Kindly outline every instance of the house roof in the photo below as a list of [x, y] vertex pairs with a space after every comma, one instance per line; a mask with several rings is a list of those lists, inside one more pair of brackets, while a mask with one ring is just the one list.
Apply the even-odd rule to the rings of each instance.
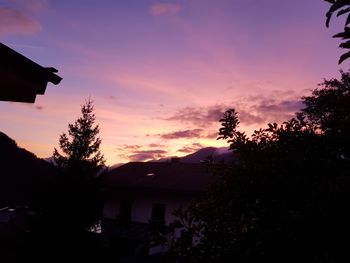
[[56, 85], [59, 84], [62, 78], [55, 74], [58, 71], [54, 68], [47, 68], [43, 67], [24, 56], [0, 42], [0, 83], [1, 87], [0, 94], [0, 100], [6, 101], [25, 102], [34, 103], [35, 101], [36, 95], [45, 93], [47, 83], [50, 82]]
[[207, 188], [210, 178], [210, 172], [205, 164], [185, 163], [175, 163], [169, 162], [165, 163], [147, 162], [131, 162], [110, 171], [106, 177], [105, 184], [107, 187], [132, 190], [149, 190], [183, 192], [202, 192]]

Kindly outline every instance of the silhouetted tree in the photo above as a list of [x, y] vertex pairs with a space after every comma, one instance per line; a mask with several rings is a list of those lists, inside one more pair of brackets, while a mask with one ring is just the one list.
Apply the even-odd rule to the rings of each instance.
[[341, 72], [342, 76], [341, 80], [325, 80], [319, 89], [315, 90], [312, 95], [302, 98], [306, 107], [293, 118], [280, 125], [273, 123], [268, 124], [267, 128], [255, 131], [251, 137], [238, 130], [239, 121], [234, 109], [228, 110], [220, 121], [222, 126], [219, 132], [219, 139], [227, 140], [238, 161], [228, 165], [213, 166], [214, 182], [203, 200], [194, 204], [190, 211], [192, 220], [201, 222], [202, 227], [195, 233], [193, 227], [186, 232], [201, 238], [198, 244], [177, 245], [176, 248], [184, 261], [203, 262], [255, 262], [263, 260], [270, 262], [344, 262], [344, 258], [347, 254], [345, 239], [350, 232], [348, 224], [349, 218], [347, 211], [349, 197], [350, 180], [349, 141], [348, 137], [350, 124], [349, 99], [350, 77], [348, 73]]
[[57, 164], [60, 171], [60, 175], [58, 179], [59, 184], [55, 195], [56, 205], [66, 212], [61, 215], [54, 215], [62, 221], [69, 220], [65, 223], [76, 229], [80, 228], [85, 229], [98, 220], [99, 204], [98, 194], [99, 184], [97, 173], [104, 165], [104, 158], [100, 151], [101, 140], [98, 136], [99, 130], [99, 126], [95, 124], [95, 118], [93, 101], [89, 98], [81, 108], [81, 115], [73, 124], [69, 124], [68, 136], [66, 133], [60, 134], [59, 144], [64, 155], [61, 155], [55, 147], [54, 152], [54, 159]]
[[[34, 261], [39, 262], [47, 262], [53, 257], [58, 261], [65, 261], [69, 259], [73, 261], [100, 260], [103, 256], [99, 241], [88, 231], [100, 218], [102, 206], [98, 172], [104, 164], [103, 156], [99, 149], [102, 140], [98, 137], [99, 129], [98, 125], [94, 125], [95, 119], [93, 103], [90, 99], [81, 107], [82, 115], [73, 124], [69, 124], [68, 135], [64, 133], [60, 137], [59, 144], [63, 154], [59, 153], [57, 149], [54, 150], [54, 158], [57, 164], [56, 168], [49, 166], [54, 172], [50, 175], [50, 180], [39, 193], [32, 211], [28, 209], [28, 219], [29, 231], [20, 228], [21, 231], [13, 230], [16, 234], [15, 240], [10, 240], [5, 247], [11, 248], [9, 255], [13, 258], [12, 262]], [[19, 221], [19, 225], [24, 224]]]
[[60, 135], [59, 145], [64, 154], [62, 156], [56, 148], [54, 150], [53, 157], [56, 164], [60, 167], [66, 167], [71, 164], [77, 162], [89, 164], [91, 167], [100, 168], [104, 165], [104, 158], [100, 151], [101, 140], [98, 136], [99, 130], [99, 125], [94, 125], [95, 119], [93, 101], [89, 98], [81, 108], [81, 112], [82, 116], [77, 119], [74, 123], [68, 125], [69, 129], [68, 134], [64, 133]]
[[350, 130], [350, 73], [341, 71], [341, 80], [335, 79], [326, 80], [320, 85], [322, 88], [314, 90], [311, 96], [307, 96], [303, 98], [306, 107], [300, 114], [306, 118], [315, 128], [326, 136], [328, 140], [331, 140], [334, 147], [334, 154], [341, 158], [350, 159], [350, 136], [349, 138]]
[[[329, 10], [326, 15], [327, 19], [326, 20], [326, 26], [329, 27], [329, 24], [333, 13], [337, 12], [337, 17], [348, 13], [347, 18], [344, 27], [344, 31], [337, 34], [332, 37], [336, 38], [340, 38], [345, 41], [340, 44], [339, 47], [342, 48], [349, 50], [350, 48], [350, 27], [347, 26], [350, 24], [350, 1], [348, 0], [323, 0], [332, 4]], [[350, 57], [350, 51], [348, 51], [341, 56], [339, 60], [339, 64], [343, 63], [342, 62]]]

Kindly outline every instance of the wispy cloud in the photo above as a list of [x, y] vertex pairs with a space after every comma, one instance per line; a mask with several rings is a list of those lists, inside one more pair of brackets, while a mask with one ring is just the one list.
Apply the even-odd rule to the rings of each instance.
[[166, 118], [166, 120], [173, 121], [177, 121], [187, 123], [191, 123], [198, 126], [203, 127], [207, 126], [209, 122], [210, 124], [216, 122], [220, 119], [227, 108], [227, 105], [211, 105], [213, 106], [201, 107], [186, 107], [178, 110], [173, 116]]
[[38, 13], [43, 11], [47, 9], [48, 7], [48, 1], [46, 0], [11, 0], [11, 2], [15, 3], [18, 7], [23, 9], [31, 13]]
[[205, 138], [210, 139], [216, 139], [218, 136], [218, 131], [209, 131], [207, 135], [206, 134]]
[[152, 143], [148, 145], [148, 147], [155, 148], [163, 148], [167, 146], [165, 145], [156, 143]]
[[139, 149], [143, 146], [138, 145], [123, 145], [125, 146], [118, 148], [121, 149], [125, 150], [134, 151]]
[[130, 161], [141, 161], [139, 162], [145, 161], [154, 160], [166, 157], [168, 153], [169, 152], [165, 149], [166, 145], [159, 144], [155, 143], [153, 143], [146, 145], [148, 146], [133, 144], [135, 145], [121, 145], [115, 149], [115, 151], [120, 153], [119, 156]]
[[[303, 108], [303, 104], [301, 100], [292, 98], [288, 99], [276, 100], [278, 99], [261, 98], [257, 103], [249, 107], [246, 111], [240, 112], [239, 111], [239, 115], [243, 124], [265, 124], [268, 122], [282, 122], [287, 120], [293, 117], [296, 112]], [[253, 114], [249, 114], [252, 112]]]
[[181, 9], [181, 5], [172, 3], [156, 3], [152, 5], [150, 9], [150, 13], [155, 16], [166, 15], [172, 15], [178, 13]]
[[262, 100], [259, 104], [253, 107], [254, 108], [259, 112], [264, 113], [271, 113], [290, 112], [294, 112], [301, 109], [303, 106], [301, 100], [284, 100], [280, 101], [272, 100]]
[[194, 138], [200, 138], [203, 131], [203, 129], [191, 129], [187, 130], [181, 130], [168, 133], [159, 134], [155, 135], [161, 137], [159, 138], [170, 140], [174, 139], [178, 139], [187, 138], [185, 139]]
[[0, 7], [0, 36], [2, 36], [10, 34], [32, 34], [37, 32], [41, 30], [41, 26], [39, 22], [31, 18], [25, 14], [19, 11], [12, 8], [6, 7]]
[[237, 109], [238, 115], [240, 122], [241, 123], [245, 125], [257, 125], [262, 124], [267, 120], [266, 117], [268, 116], [257, 113], [253, 113], [250, 108], [246, 109]]
[[143, 161], [154, 160], [166, 157], [167, 153], [167, 151], [165, 150], [139, 150], [141, 151], [136, 151], [129, 155], [128, 156], [129, 160], [132, 161]]
[[[274, 91], [273, 94], [268, 94], [265, 96], [253, 96], [237, 99], [238, 102], [226, 103], [211, 105], [203, 107], [186, 107], [178, 109], [172, 116], [165, 118], [165, 120], [189, 124], [194, 128], [206, 130], [220, 120], [226, 110], [233, 108], [238, 112], [238, 116], [241, 124], [247, 126], [255, 125], [255, 126], [264, 124], [268, 122], [279, 122], [287, 120], [293, 116], [295, 112], [299, 111], [303, 106], [302, 102], [294, 93]], [[214, 132], [210, 132], [207, 138], [214, 138]]]
[[45, 108], [41, 105], [35, 105], [35, 109], [40, 110], [40, 111], [44, 109]]
[[199, 150], [200, 148], [201, 150], [204, 146], [202, 144], [198, 143], [191, 143], [193, 144], [186, 145], [183, 147], [177, 150], [177, 152], [185, 153], [189, 154], [187, 153], [192, 153]]
[[91, 48], [87, 46], [80, 42], [72, 40], [73, 41], [60, 41], [56, 43], [57, 47], [58, 47], [67, 51], [75, 55], [79, 55], [81, 57], [89, 59], [98, 60], [106, 59], [107, 57], [105, 53], [99, 50]]

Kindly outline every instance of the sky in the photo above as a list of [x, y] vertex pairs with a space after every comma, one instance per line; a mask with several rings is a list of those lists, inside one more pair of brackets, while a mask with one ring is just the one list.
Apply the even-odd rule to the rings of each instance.
[[241, 124], [239, 128], [249, 134], [270, 122], [284, 122], [303, 106], [300, 97], [309, 95], [324, 79], [339, 77], [339, 69], [349, 67], [347, 60], [340, 66], [336, 63], [342, 51], [338, 47], [339, 41], [330, 37], [341, 30], [343, 21], [339, 18], [333, 19], [330, 28], [325, 28], [325, 14], [330, 5], [322, 0], [296, 0], [292, 1], [268, 0], [75, 0], [0, 0], [0, 41], [41, 65], [58, 69], [58, 75], [64, 79], [56, 86], [49, 83], [45, 95], [37, 96], [35, 104], [0, 102], [0, 130], [15, 140], [20, 146], [43, 158], [51, 156], [54, 148], [58, 146], [59, 135], [68, 130], [68, 124], [79, 118], [81, 105], [90, 97], [94, 101], [96, 120], [100, 127], [101, 149], [109, 165], [131, 161], [143, 161], [171, 156], [182, 156], [208, 146], [222, 147], [228, 145], [223, 141], [216, 140], [222, 114], [227, 109], [234, 108], [238, 111]]

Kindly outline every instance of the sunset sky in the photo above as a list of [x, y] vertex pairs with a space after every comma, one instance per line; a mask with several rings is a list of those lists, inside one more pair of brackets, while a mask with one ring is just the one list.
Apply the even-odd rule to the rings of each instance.
[[338, 48], [339, 41], [330, 37], [341, 30], [343, 19], [333, 19], [330, 28], [325, 28], [325, 14], [330, 4], [320, 0], [165, 0], [0, 0], [0, 41], [43, 66], [57, 68], [63, 80], [58, 86], [48, 85], [45, 95], [37, 97], [35, 104], [0, 102], [0, 130], [15, 140], [19, 145], [41, 157], [51, 156], [60, 134], [67, 131], [67, 125], [75, 120], [80, 114], [80, 107], [89, 96], [94, 100], [97, 120], [101, 128], [102, 150], [109, 165], [129, 161], [140, 161], [167, 156], [184, 155], [206, 146], [223, 146], [227, 144], [216, 140], [220, 116], [226, 109], [234, 107], [239, 113], [241, 128], [249, 133], [271, 121], [279, 122], [287, 119], [301, 107], [300, 97], [308, 94], [325, 78], [338, 77], [340, 68], [348, 69], [349, 62], [344, 62], [341, 67], [336, 64], [342, 51]]

